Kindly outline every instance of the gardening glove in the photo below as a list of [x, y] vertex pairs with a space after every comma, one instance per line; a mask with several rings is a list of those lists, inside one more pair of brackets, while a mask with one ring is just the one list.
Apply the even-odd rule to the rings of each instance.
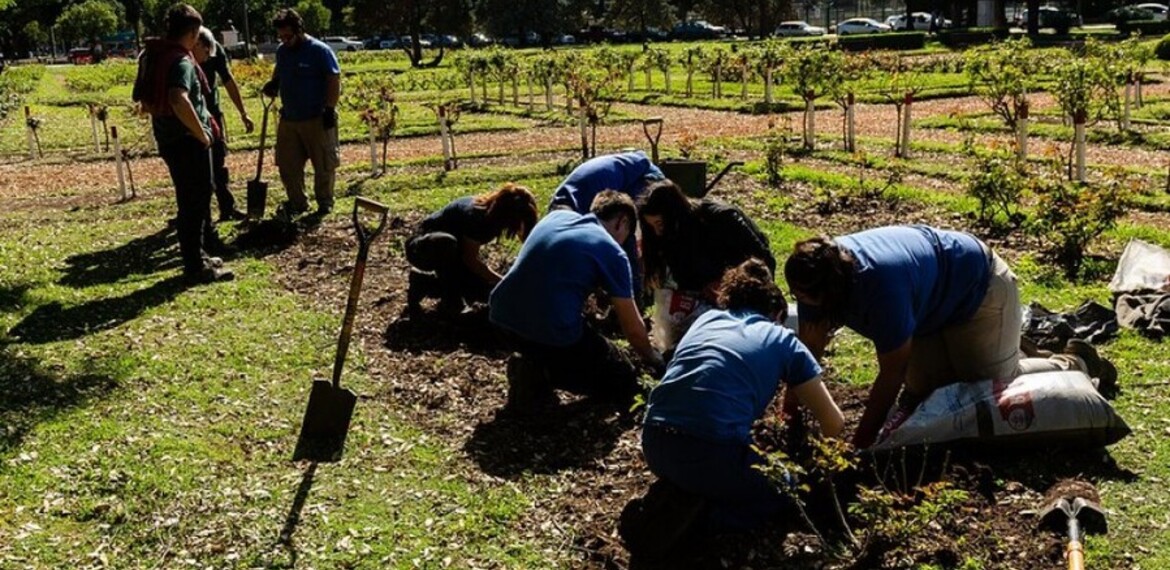
[[322, 124], [325, 130], [328, 130], [337, 128], [338, 120], [338, 115], [335, 108], [327, 107], [324, 110], [322, 117]]
[[274, 78], [269, 81], [265, 83], [262, 89], [262, 93], [267, 97], [274, 98], [278, 95], [279, 91], [279, 81]]

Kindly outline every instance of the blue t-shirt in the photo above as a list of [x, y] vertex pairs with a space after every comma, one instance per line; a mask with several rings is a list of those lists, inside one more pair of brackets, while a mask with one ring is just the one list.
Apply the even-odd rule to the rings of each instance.
[[570, 174], [555, 191], [550, 206], [567, 206], [576, 212], [584, 214], [589, 213], [593, 199], [604, 190], [614, 190], [628, 195], [635, 199], [642, 194], [646, 186], [646, 179], [659, 180], [664, 178], [660, 169], [651, 162], [643, 151], [636, 151], [626, 153], [598, 156], [583, 163], [575, 169]]
[[277, 50], [276, 55], [275, 74], [279, 81], [279, 89], [281, 101], [281, 117], [288, 120], [301, 121], [313, 119], [321, 116], [325, 105], [326, 81], [329, 76], [340, 75], [340, 68], [335, 54], [327, 45], [306, 34], [304, 40], [294, 47], [290, 48], [282, 44]]
[[[836, 242], [856, 256], [857, 270], [843, 324], [872, 341], [879, 355], [896, 349], [913, 337], [930, 335], [949, 325], [966, 321], [974, 314], [987, 292], [990, 271], [987, 251], [978, 239], [966, 233], [942, 230], [924, 226], [893, 226], [869, 230], [837, 238]], [[799, 305], [798, 314], [811, 316], [817, 314], [816, 308]]]
[[492, 292], [489, 301], [491, 322], [532, 342], [554, 346], [569, 346], [582, 338], [584, 324], [582, 310], [588, 294], [599, 286], [616, 298], [632, 298], [631, 271], [626, 255], [595, 216], [562, 210], [552, 212], [539, 221], [524, 243], [514, 263]]
[[750, 443], [751, 423], [762, 417], [782, 380], [792, 387], [816, 378], [823, 371], [815, 359], [793, 332], [754, 312], [731, 312], [724, 310], [711, 310], [700, 316], [680, 341], [662, 382], [651, 393], [646, 418], [646, 423], [672, 426], [690, 435], [717, 442]]

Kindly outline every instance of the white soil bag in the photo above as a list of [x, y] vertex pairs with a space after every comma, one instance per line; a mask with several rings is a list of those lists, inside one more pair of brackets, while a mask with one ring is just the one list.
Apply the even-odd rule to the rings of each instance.
[[1133, 239], [1126, 246], [1109, 286], [1110, 292], [1117, 293], [1152, 291], [1170, 292], [1170, 251], [1141, 240]]
[[969, 383], [958, 383], [939, 388], [914, 411], [902, 424], [884, 432], [871, 450], [888, 450], [907, 446], [960, 442], [1020, 447], [1074, 444], [1080, 447], [1099, 447], [1115, 443], [1130, 433], [1130, 428], [1097, 391], [1088, 376], [1079, 371], [1061, 371], [1022, 375], [1012, 380], [987, 380]]

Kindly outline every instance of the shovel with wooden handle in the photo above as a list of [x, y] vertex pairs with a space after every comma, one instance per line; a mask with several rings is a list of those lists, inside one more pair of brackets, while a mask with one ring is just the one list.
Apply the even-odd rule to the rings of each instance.
[[1064, 495], [1053, 498], [1038, 512], [1041, 525], [1059, 532], [1064, 531], [1067, 537], [1066, 555], [1069, 570], [1084, 570], [1084, 555], [1083, 536], [1088, 533], [1103, 534], [1107, 531], [1107, 523], [1104, 511], [1096, 502], [1083, 496]]
[[263, 217], [267, 200], [268, 183], [261, 180], [265, 150], [269, 111], [275, 100], [260, 94], [263, 107], [263, 113], [259, 144], [259, 148], [255, 178], [247, 182], [247, 192], [246, 196], [247, 210], [247, 218], [254, 220], [259, 220]]
[[[351, 391], [341, 387], [341, 376], [349, 345], [370, 245], [385, 227], [389, 208], [381, 203], [358, 197], [354, 206], [353, 220], [359, 244], [357, 258], [353, 271], [347, 303], [333, 368], [332, 381], [321, 379], [314, 380], [296, 448], [293, 457], [294, 461], [305, 459], [318, 462], [331, 462], [340, 460], [356, 402], [356, 395]], [[367, 229], [358, 216], [361, 210], [377, 213], [380, 217], [377, 225], [371, 229]]]
[[[659, 160], [659, 142], [661, 137], [663, 125], [663, 117], [653, 117], [651, 118], [643, 119], [642, 124], [645, 135], [651, 146], [652, 153], [651, 160], [653, 164], [658, 164]], [[652, 135], [650, 131], [650, 125], [656, 125], [655, 133]]]

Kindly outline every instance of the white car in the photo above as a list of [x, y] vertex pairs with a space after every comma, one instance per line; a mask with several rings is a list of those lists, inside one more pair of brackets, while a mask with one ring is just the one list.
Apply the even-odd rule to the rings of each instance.
[[879, 22], [870, 18], [853, 18], [837, 23], [836, 32], [839, 36], [850, 35], [865, 34], [884, 33], [892, 31], [891, 26]]
[[1141, 4], [1137, 4], [1135, 7], [1151, 12], [1154, 16], [1154, 20], [1166, 21], [1170, 12], [1170, 7], [1164, 4], [1152, 3], [1143, 3]]
[[334, 37], [324, 37], [321, 41], [330, 47], [335, 52], [340, 52], [344, 51], [353, 52], [362, 50], [364, 46], [361, 42], [352, 40], [344, 37], [336, 36]]
[[[911, 14], [911, 25], [907, 25], [906, 13], [891, 16], [886, 19], [885, 24], [890, 26], [894, 30], [929, 30], [931, 26], [932, 14], [925, 12], [915, 12]], [[937, 25], [941, 28], [948, 28], [954, 25], [952, 21], [940, 18]]]
[[794, 37], [817, 36], [822, 36], [826, 34], [826, 30], [821, 27], [813, 26], [803, 21], [787, 21], [779, 24], [775, 30], [773, 35], [779, 37]]

